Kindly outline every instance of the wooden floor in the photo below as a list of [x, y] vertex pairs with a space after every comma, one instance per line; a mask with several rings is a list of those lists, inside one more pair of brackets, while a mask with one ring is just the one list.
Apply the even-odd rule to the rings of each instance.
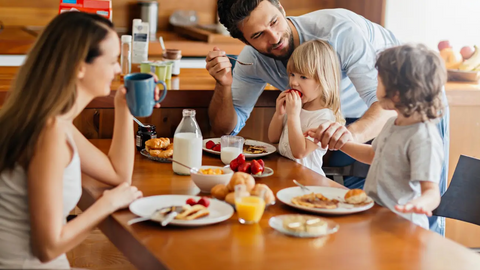
[[134, 270], [136, 269], [128, 260], [108, 239], [99, 229], [95, 229], [81, 244], [66, 254], [72, 268], [79, 268], [99, 270]]

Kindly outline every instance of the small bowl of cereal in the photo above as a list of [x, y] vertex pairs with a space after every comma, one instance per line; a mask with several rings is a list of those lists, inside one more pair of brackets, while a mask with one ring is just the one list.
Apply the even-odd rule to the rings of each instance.
[[233, 175], [233, 171], [229, 168], [222, 167], [218, 166], [202, 166], [198, 168], [192, 168], [190, 172], [191, 173], [191, 177], [196, 186], [204, 193], [210, 193], [211, 189], [216, 185], [220, 184], [227, 185]]

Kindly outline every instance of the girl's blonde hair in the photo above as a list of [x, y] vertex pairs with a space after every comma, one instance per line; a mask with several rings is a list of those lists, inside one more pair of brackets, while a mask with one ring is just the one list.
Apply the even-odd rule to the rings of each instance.
[[339, 85], [340, 83], [340, 65], [336, 54], [331, 45], [324, 41], [320, 40], [312, 40], [304, 43], [295, 49], [287, 64], [287, 73], [298, 73], [314, 79], [319, 83], [322, 94], [321, 98], [325, 107], [330, 109], [334, 112], [337, 122], [345, 125], [345, 120], [341, 112], [340, 95]]
[[26, 170], [34, 151], [37, 140], [47, 121], [53, 117], [67, 113], [74, 106], [77, 95], [77, 76], [81, 63], [91, 63], [101, 54], [100, 45], [110, 31], [114, 31], [113, 24], [108, 20], [98, 15], [79, 12], [65, 12], [54, 18], [44, 30], [30, 51], [25, 62], [19, 71], [10, 91], [9, 96], [0, 112], [0, 172], [12, 170], [18, 162]]

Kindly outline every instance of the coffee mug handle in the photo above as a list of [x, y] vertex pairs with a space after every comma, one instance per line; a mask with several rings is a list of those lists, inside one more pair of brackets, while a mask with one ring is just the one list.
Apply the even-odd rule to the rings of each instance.
[[163, 86], [162, 96], [158, 99], [160, 100], [154, 101], [154, 105], [155, 105], [161, 102], [165, 99], [167, 92], [167, 87], [164, 81], [158, 80], [160, 81], [155, 82], [156, 85], [160, 84], [164, 85]]

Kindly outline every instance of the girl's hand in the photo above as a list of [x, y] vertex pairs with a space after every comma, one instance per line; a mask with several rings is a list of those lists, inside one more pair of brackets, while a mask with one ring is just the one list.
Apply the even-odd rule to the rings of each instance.
[[395, 208], [398, 211], [402, 213], [411, 213], [424, 214], [428, 216], [428, 217], [432, 216], [432, 211], [425, 209], [425, 206], [422, 204], [418, 202], [413, 202], [413, 201], [403, 205], [396, 205]]
[[291, 92], [286, 95], [286, 112], [289, 117], [292, 117], [299, 116], [301, 111], [302, 106], [302, 102], [300, 96], [295, 92]]
[[286, 111], [286, 107], [285, 106], [287, 91], [282, 91], [278, 97], [276, 101], [276, 112], [281, 116], [285, 115]]
[[142, 197], [143, 195], [141, 191], [139, 191], [137, 187], [133, 186], [126, 182], [125, 182], [110, 190], [104, 190], [102, 199], [106, 201], [108, 206], [111, 207], [112, 212], [129, 206], [135, 200]]

